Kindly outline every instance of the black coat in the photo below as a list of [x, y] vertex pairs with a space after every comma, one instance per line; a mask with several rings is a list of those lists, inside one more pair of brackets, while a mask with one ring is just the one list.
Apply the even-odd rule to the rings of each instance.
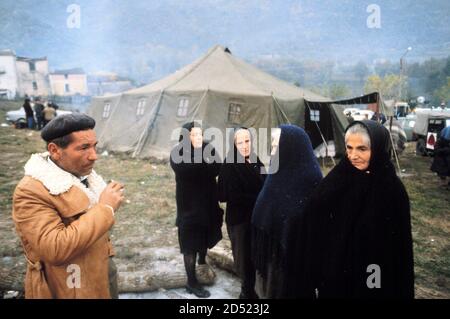
[[34, 115], [30, 102], [27, 100], [26, 100], [23, 105], [24, 110], [27, 118], [34, 117]]
[[[313, 193], [303, 215], [295, 222], [299, 235], [297, 239], [297, 251], [290, 268], [297, 270], [292, 280], [296, 282], [295, 291], [290, 293], [295, 297], [318, 298], [414, 298], [413, 250], [410, 217], [410, 208], [408, 195], [394, 168], [389, 159], [389, 134], [385, 128], [371, 120], [351, 123], [363, 123], [368, 129], [371, 141], [372, 154], [368, 171], [361, 171], [354, 167], [346, 157], [327, 175]], [[367, 269], [371, 265], [379, 265], [381, 272], [381, 288], [368, 289], [367, 280], [374, 270]]]
[[440, 176], [450, 176], [450, 141], [442, 136], [440, 136], [435, 146], [434, 153], [434, 158], [431, 166], [431, 170], [436, 173]]
[[[211, 158], [203, 159], [202, 157], [200, 163], [194, 163], [194, 153], [193, 148], [187, 148], [188, 154], [183, 154], [182, 143], [179, 143], [172, 151], [170, 162], [171, 166], [175, 173], [176, 183], [176, 195], [177, 211], [176, 226], [183, 228], [208, 227], [208, 233], [213, 234], [221, 233], [221, 227], [223, 220], [223, 212], [218, 203], [218, 195], [216, 178], [219, 174], [221, 163], [213, 162]], [[174, 154], [179, 154], [187, 156], [192, 161], [177, 163], [174, 162]], [[212, 149], [211, 154], [215, 156], [215, 151], [211, 145], [204, 143], [202, 149], [203, 150], [207, 147]]]
[[[281, 133], [277, 152], [279, 161], [278, 172], [273, 169], [276, 156], [271, 158], [271, 165], [268, 171], [272, 173], [268, 175], [256, 202], [252, 218], [253, 233], [252, 238], [252, 253], [255, 266], [262, 278], [267, 281], [267, 286], [274, 287], [268, 296], [272, 298], [288, 298], [287, 292], [291, 283], [290, 273], [287, 268], [288, 262], [296, 248], [295, 239], [298, 235], [297, 229], [293, 228], [292, 220], [303, 213], [307, 199], [312, 191], [322, 179], [322, 174], [317, 159], [314, 155], [310, 139], [303, 129], [293, 125], [280, 125]], [[270, 270], [278, 273], [274, 278], [269, 275]], [[278, 282], [268, 282], [274, 280]]]
[[[265, 173], [264, 166], [255, 154], [256, 163], [239, 162], [236, 155], [232, 163], [228, 159], [222, 166], [219, 177], [219, 198], [221, 202], [227, 202], [226, 213], [226, 221], [227, 225], [232, 226], [245, 223], [250, 223], [253, 210], [256, 200], [264, 182], [265, 176], [262, 172], [261, 168]], [[238, 150], [234, 146], [234, 154], [238, 154]]]
[[36, 115], [37, 118], [42, 118], [43, 116], [44, 105], [40, 103], [37, 103], [36, 101], [34, 108]]

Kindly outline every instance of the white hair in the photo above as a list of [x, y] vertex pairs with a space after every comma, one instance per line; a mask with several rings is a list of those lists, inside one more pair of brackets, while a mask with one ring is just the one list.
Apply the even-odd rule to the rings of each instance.
[[363, 140], [364, 144], [366, 144], [370, 149], [371, 147], [371, 142], [369, 134], [367, 128], [363, 125], [359, 123], [353, 125], [346, 131], [345, 136], [345, 142], [346, 144], [349, 136], [349, 135], [356, 134], [361, 136]]

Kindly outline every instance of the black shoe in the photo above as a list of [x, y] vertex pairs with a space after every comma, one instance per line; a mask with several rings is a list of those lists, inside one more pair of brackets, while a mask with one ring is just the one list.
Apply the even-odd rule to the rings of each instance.
[[210, 297], [210, 292], [202, 287], [202, 286], [195, 287], [187, 285], [186, 287], [186, 291], [189, 293], [193, 294], [199, 298], [206, 298]]

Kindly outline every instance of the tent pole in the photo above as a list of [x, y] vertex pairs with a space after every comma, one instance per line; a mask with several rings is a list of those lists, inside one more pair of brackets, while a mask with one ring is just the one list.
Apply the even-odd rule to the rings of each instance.
[[[314, 120], [315, 125], [316, 125], [319, 132], [319, 134], [320, 134], [324, 144], [326, 147], [326, 153], [328, 150], [328, 145], [324, 137], [318, 124]], [[304, 100], [306, 105], [311, 113], [311, 109], [307, 100]], [[336, 164], [333, 157], [330, 156], [330, 157], [332, 161], [334, 166], [336, 166]]]
[[272, 94], [271, 93], [273, 99], [277, 105], [282, 114], [285, 118], [289, 125], [290, 123], [291, 125], [291, 123], [288, 118], [284, 112], [282, 108], [278, 102], [276, 98], [273, 94], [273, 91]]
[[[200, 100], [194, 108], [194, 109], [201, 106], [201, 105], [209, 90], [209, 86], [206, 91], [204, 93]], [[195, 111], [190, 120], [191, 121], [193, 121], [198, 112], [198, 108], [197, 111]]]
[[401, 175], [401, 168], [399, 162], [398, 156], [394, 143], [392, 135], [392, 130], [391, 132], [392, 126], [392, 122], [393, 118], [391, 115], [390, 120], [390, 127], [389, 134], [394, 155], [396, 162], [398, 170], [398, 173], [400, 177]]

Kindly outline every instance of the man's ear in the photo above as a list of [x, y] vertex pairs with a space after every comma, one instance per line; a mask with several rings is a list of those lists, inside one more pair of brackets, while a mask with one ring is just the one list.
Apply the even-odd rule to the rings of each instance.
[[61, 155], [61, 148], [54, 143], [49, 143], [47, 148], [49, 153], [50, 153], [50, 157], [54, 160], [58, 161], [60, 159]]

